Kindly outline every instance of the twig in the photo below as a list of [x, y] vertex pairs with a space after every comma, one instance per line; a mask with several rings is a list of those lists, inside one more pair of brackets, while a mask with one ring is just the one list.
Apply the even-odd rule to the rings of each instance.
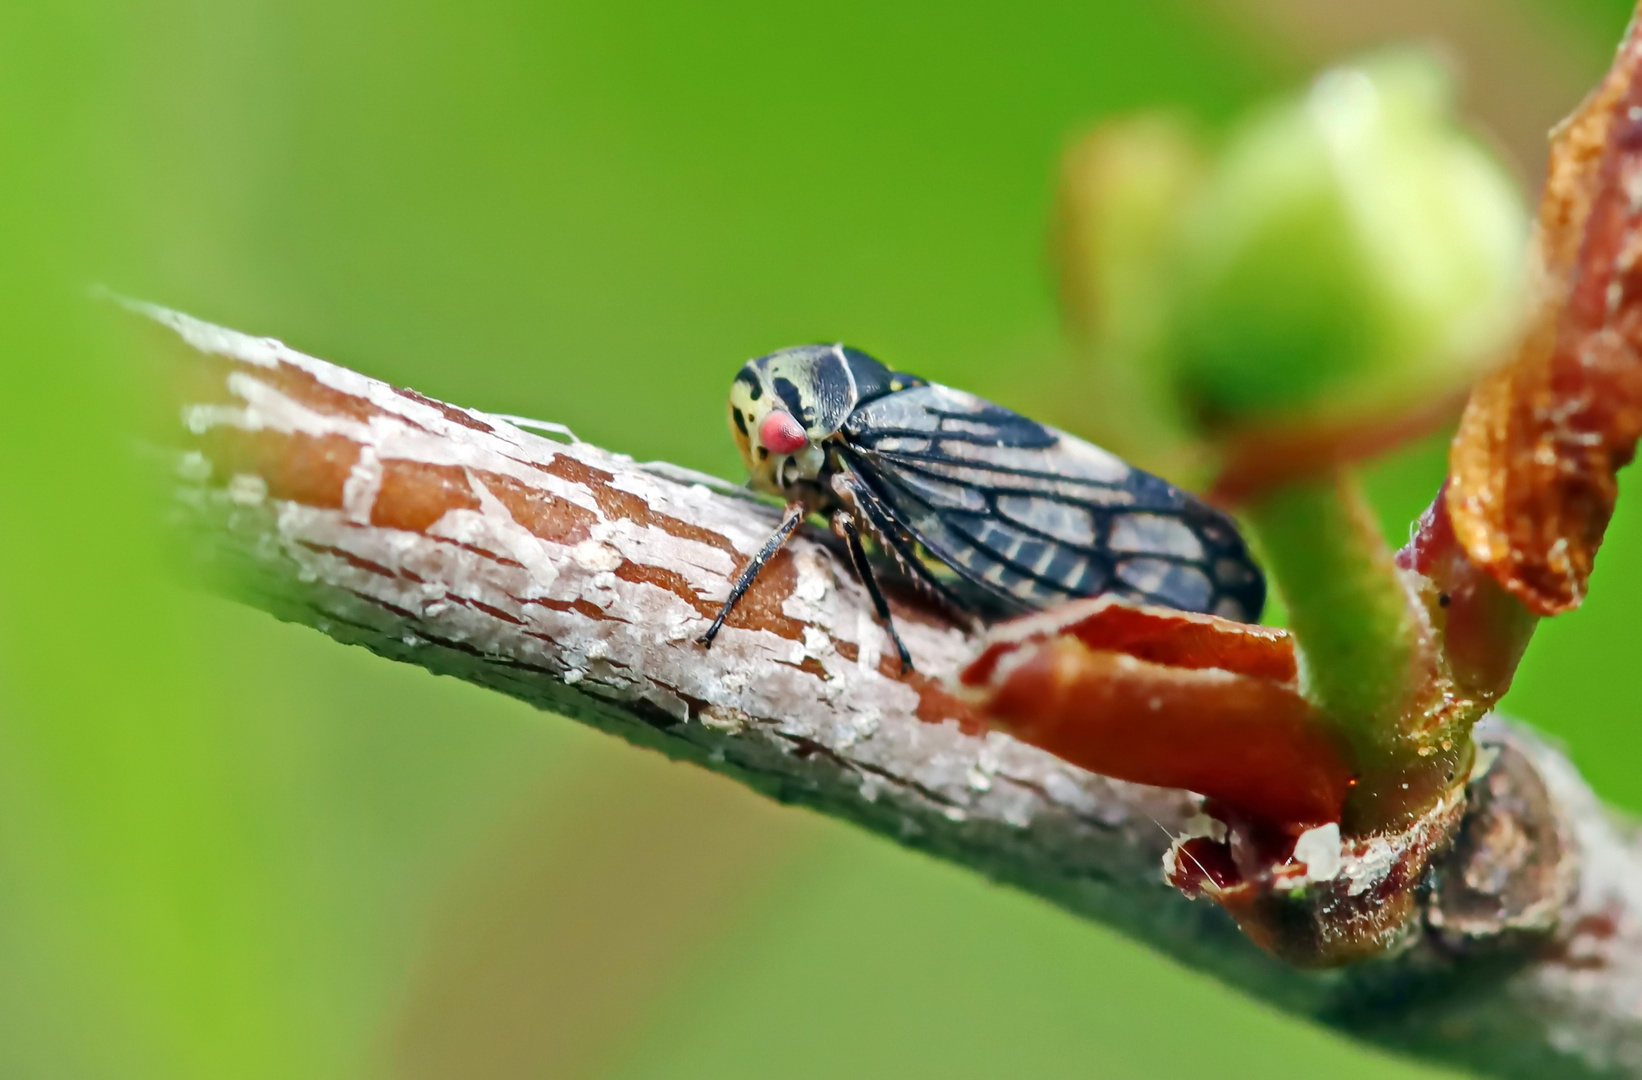
[[444, 404], [293, 351], [146, 305], [128, 305], [162, 326], [184, 373], [173, 514], [191, 572], [243, 601], [384, 656], [483, 685], [734, 778], [780, 801], [803, 804], [1015, 886], [1126, 934], [1276, 1006], [1385, 1047], [1503, 1077], [1642, 1076], [1642, 852], [1635, 830], [1606, 812], [1562, 755], [1520, 727], [1491, 720], [1482, 736], [1496, 757], [1471, 785], [1466, 823], [1455, 851], [1441, 861], [1414, 930], [1393, 955], [1331, 972], [1300, 972], [1255, 949], [1218, 907], [1186, 900], [1163, 883], [1159, 866], [1172, 837], [1193, 828], [1195, 796], [1098, 778], [984, 727], [940, 682], [973, 652], [969, 637], [924, 609], [898, 603], [898, 618], [920, 671], [903, 678], [863, 591], [819, 538], [798, 537], [760, 578], [710, 651], [695, 644], [739, 565], [770, 532], [775, 512], [754, 502], [684, 483], [587, 443], [540, 438], [501, 418]]

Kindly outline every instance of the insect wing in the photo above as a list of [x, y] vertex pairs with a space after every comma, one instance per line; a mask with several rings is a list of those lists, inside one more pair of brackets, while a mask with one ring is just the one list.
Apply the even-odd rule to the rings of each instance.
[[1266, 587], [1231, 519], [1193, 496], [1095, 446], [969, 394], [930, 383], [884, 397], [855, 409], [842, 428], [846, 454], [908, 534], [989, 601], [996, 615], [1019, 614], [1076, 598], [1114, 593], [1150, 603], [1250, 622], [1258, 619]]

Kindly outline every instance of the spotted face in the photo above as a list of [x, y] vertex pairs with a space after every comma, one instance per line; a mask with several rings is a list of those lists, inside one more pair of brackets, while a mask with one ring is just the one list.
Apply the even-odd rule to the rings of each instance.
[[838, 346], [802, 346], [783, 350], [748, 362], [737, 375], [730, 391], [729, 424], [755, 488], [792, 499], [817, 484], [827, 458], [823, 442], [835, 435], [860, 400], [852, 359], [855, 351]]

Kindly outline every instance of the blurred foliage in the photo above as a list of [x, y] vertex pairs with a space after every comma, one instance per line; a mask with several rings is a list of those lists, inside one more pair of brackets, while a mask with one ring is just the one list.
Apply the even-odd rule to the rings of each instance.
[[[167, 584], [150, 527], [159, 492], [123, 433], [134, 402], [157, 396], [83, 289], [96, 280], [466, 404], [557, 419], [614, 448], [732, 474], [736, 461], [720, 420], [727, 379], [743, 357], [795, 341], [845, 337], [912, 370], [1075, 425], [1042, 248], [1055, 159], [1070, 135], [1100, 115], [1171, 104], [1213, 128], [1277, 88], [1245, 40], [1183, 1], [1042, 4], [1029, 12], [973, 5], [564, 4], [218, 0], [31, 0], [0, 6], [0, 392], [7, 405], [0, 498], [0, 1075], [26, 1077], [282, 1077], [485, 1076], [1180, 1076], [1420, 1075], [1268, 1012], [1043, 905], [828, 823], [776, 808], [498, 697], [392, 665]], [[1509, 706], [1562, 735], [1610, 798], [1642, 807], [1631, 600], [1642, 597], [1642, 505], [1623, 500], [1586, 609], [1541, 631]], [[1373, 481], [1389, 529], [1402, 530], [1442, 474], [1435, 441], [1397, 457]], [[1567, 16], [1579, 32], [1614, 41], [1625, 5], [1592, 0]]]

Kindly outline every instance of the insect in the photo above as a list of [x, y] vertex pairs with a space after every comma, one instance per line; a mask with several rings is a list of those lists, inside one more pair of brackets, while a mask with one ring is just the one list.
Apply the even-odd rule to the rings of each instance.
[[732, 384], [729, 403], [730, 426], [755, 488], [788, 500], [781, 524], [740, 573], [721, 611], [698, 642], [708, 646], [760, 571], [807, 516], [824, 515], [845, 549], [899, 655], [903, 671], [911, 669], [911, 657], [898, 635], [863, 540], [869, 537], [917, 589], [971, 622], [1012, 617], [1074, 599], [1112, 594], [1144, 603], [1256, 622], [1265, 600], [1265, 582], [1230, 517], [1193, 496], [1087, 442], [966, 393], [891, 369], [859, 350], [836, 344], [787, 348], [744, 364]]

